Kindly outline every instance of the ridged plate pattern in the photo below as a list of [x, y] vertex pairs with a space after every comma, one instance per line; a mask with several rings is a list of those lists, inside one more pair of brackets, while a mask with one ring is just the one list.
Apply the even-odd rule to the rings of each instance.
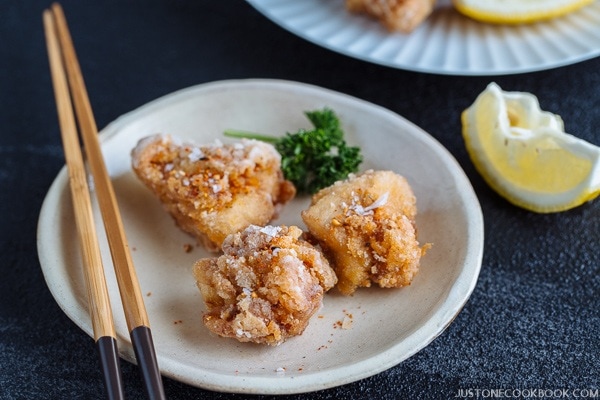
[[390, 33], [377, 22], [364, 16], [351, 14], [345, 9], [344, 0], [246, 0], [256, 9], [274, 22], [293, 33], [307, 40], [336, 52], [367, 61], [396, 68], [430, 73], [454, 75], [501, 75], [537, 71], [575, 63], [600, 55], [600, 1], [560, 18], [534, 24], [513, 26], [485, 24], [470, 19], [457, 12], [452, 6], [450, 0], [439, 0], [435, 10], [428, 19], [410, 34]]

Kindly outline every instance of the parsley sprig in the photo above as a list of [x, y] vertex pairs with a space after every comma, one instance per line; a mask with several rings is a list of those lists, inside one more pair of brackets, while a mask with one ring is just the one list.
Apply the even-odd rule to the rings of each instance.
[[304, 113], [315, 128], [311, 130], [301, 129], [294, 133], [287, 133], [281, 137], [273, 137], [256, 133], [233, 130], [225, 130], [225, 135], [231, 137], [254, 139], [272, 143], [281, 155], [281, 168], [285, 177], [295, 185], [298, 192], [313, 193], [338, 181], [346, 178], [348, 174], [356, 172], [363, 159], [359, 148], [346, 145], [338, 116], [331, 109], [325, 108], [321, 110], [309, 111]]

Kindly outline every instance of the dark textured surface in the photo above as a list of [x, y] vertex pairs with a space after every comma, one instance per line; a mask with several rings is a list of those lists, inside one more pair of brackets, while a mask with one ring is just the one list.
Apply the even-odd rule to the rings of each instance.
[[[522, 388], [555, 389], [598, 388], [600, 384], [600, 200], [557, 215], [538, 215], [512, 207], [487, 187], [470, 163], [461, 139], [459, 114], [492, 79], [505, 89], [535, 92], [544, 109], [561, 114], [568, 131], [600, 146], [600, 58], [548, 71], [501, 77], [455, 77], [413, 73], [365, 63], [322, 49], [277, 27], [243, 1], [63, 1], [99, 127], [157, 97], [188, 86], [216, 80], [238, 78], [278, 78], [311, 83], [360, 97], [395, 111], [429, 132], [454, 154], [474, 186], [484, 212], [486, 241], [480, 280], [469, 302], [451, 326], [425, 349], [391, 370], [355, 383], [315, 393], [288, 397], [297, 399], [414, 398], [453, 398], [462, 389]], [[62, 313], [45, 285], [36, 252], [36, 223], [44, 195], [64, 162], [42, 28], [41, 12], [48, 3], [30, 0], [0, 2], [0, 97], [0, 206], [2, 219], [0, 233], [0, 399], [81, 399], [103, 398], [102, 382], [93, 341]], [[165, 378], [165, 391], [170, 399], [239, 399], [245, 396], [209, 392]], [[123, 362], [126, 395], [131, 399], [145, 398], [136, 365]]]

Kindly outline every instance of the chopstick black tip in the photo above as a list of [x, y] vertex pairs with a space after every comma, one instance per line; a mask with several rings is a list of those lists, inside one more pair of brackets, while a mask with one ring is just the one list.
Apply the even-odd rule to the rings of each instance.
[[96, 342], [104, 378], [104, 383], [107, 394], [107, 398], [111, 400], [120, 400], [124, 399], [123, 385], [116, 340], [114, 337], [108, 336], [101, 336]]
[[166, 399], [159, 370], [155, 352], [150, 328], [146, 326], [137, 326], [130, 333], [138, 365], [141, 370], [147, 393], [149, 398], [153, 400]]

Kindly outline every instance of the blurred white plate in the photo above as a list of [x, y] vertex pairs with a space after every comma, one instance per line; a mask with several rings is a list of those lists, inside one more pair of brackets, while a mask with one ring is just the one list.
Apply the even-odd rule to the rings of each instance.
[[374, 63], [402, 69], [439, 74], [462, 75], [501, 75], [542, 70], [575, 63], [600, 55], [600, 0], [566, 16], [548, 21], [527, 25], [514, 26], [483, 24], [465, 17], [453, 9], [450, 0], [439, 0], [434, 13], [411, 34], [391, 33], [384, 29], [379, 23], [364, 16], [351, 14], [345, 10], [345, 0], [247, 0], [256, 9], [277, 24], [299, 36], [318, 45], [346, 55]]
[[[445, 329], [465, 304], [477, 281], [481, 263], [483, 244], [483, 219], [478, 201], [466, 176], [447, 150], [425, 132], [392, 112], [349, 96], [305, 84], [270, 80], [242, 80], [217, 82], [189, 88], [161, 98], [116, 120], [101, 132], [104, 156], [113, 182], [151, 323], [159, 364], [163, 374], [189, 384], [217, 391], [278, 394], [314, 391], [354, 381], [390, 368], [423, 348]], [[192, 239], [178, 230], [152, 194], [136, 178], [130, 168], [130, 151], [140, 138], [157, 133], [168, 133], [202, 143], [224, 140], [221, 132], [229, 127], [276, 135], [310, 126], [302, 111], [330, 107], [338, 113], [350, 143], [362, 147], [365, 159], [363, 169], [390, 169], [406, 176], [417, 195], [419, 212], [417, 220], [420, 242], [433, 242], [433, 247], [423, 259], [421, 272], [410, 287], [395, 290], [363, 289], [350, 298], [331, 292], [326, 295], [323, 306], [303, 334], [277, 347], [241, 343], [210, 334], [201, 321], [203, 302], [191, 273], [192, 263], [208, 254], [197, 246], [190, 254], [183, 249]], [[44, 276], [55, 299], [67, 315], [88, 334], [92, 335], [77, 236], [72, 213], [67, 174], [64, 168], [49, 190], [39, 217], [38, 250]], [[128, 360], [134, 360], [105, 236], [100, 232], [122, 356]], [[287, 206], [277, 223], [303, 225], [299, 214], [308, 204], [309, 198], [300, 197]], [[336, 323], [351, 317], [352, 329], [341, 330]], [[100, 221], [99, 211], [94, 204], [96, 218]]]

